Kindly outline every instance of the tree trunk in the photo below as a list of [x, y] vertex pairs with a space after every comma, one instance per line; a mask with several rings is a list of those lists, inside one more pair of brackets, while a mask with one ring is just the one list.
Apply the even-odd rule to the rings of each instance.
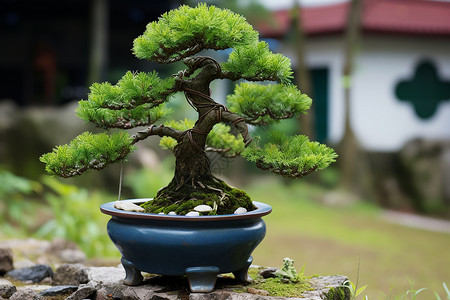
[[[303, 94], [312, 95], [312, 86], [310, 72], [305, 61], [306, 52], [305, 50], [306, 40], [302, 25], [301, 14], [301, 7], [296, 1], [296, 3], [292, 12], [292, 24], [291, 24], [294, 43], [293, 41], [297, 64], [297, 68], [296, 84]], [[313, 123], [314, 125], [314, 109], [312, 105], [307, 115], [302, 115], [299, 119], [299, 123], [302, 134], [306, 135], [312, 139], [314, 139], [315, 133]]]
[[356, 51], [360, 44], [360, 23], [362, 8], [362, 0], [352, 0], [350, 4], [346, 34], [344, 65], [343, 74], [344, 82], [345, 128], [344, 135], [339, 146], [340, 152], [341, 180], [340, 185], [347, 190], [353, 189], [353, 184], [358, 164], [357, 160], [359, 155], [359, 146], [351, 125], [351, 95], [352, 79], [354, 68], [354, 63], [356, 55]]
[[91, 23], [91, 37], [90, 46], [89, 69], [88, 77], [89, 85], [95, 82], [101, 81], [105, 74], [108, 57], [108, 24], [109, 20], [108, 5], [108, 0], [92, 0]]

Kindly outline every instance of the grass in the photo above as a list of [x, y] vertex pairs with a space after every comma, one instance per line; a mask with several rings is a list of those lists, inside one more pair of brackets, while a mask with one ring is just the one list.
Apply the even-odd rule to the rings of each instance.
[[254, 253], [254, 262], [259, 265], [270, 266], [277, 266], [284, 257], [289, 257], [295, 260], [297, 265], [305, 264], [308, 271], [319, 275], [340, 274], [348, 276], [351, 281], [368, 286], [365, 292], [371, 299], [398, 299], [406, 295], [406, 291], [426, 287], [427, 289], [419, 294], [416, 299], [435, 299], [434, 291], [438, 292], [442, 299], [446, 299], [442, 283], [450, 281], [450, 235], [405, 227], [384, 222], [380, 217], [382, 210], [361, 201], [343, 206], [326, 206], [321, 203], [329, 191], [299, 181], [284, 185], [274, 179], [263, 179], [253, 183], [245, 189], [254, 200], [270, 204], [274, 211], [264, 218], [267, 225], [266, 238]]

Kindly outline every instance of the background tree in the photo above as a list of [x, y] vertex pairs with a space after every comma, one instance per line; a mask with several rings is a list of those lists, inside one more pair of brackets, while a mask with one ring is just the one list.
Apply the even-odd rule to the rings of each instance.
[[[273, 133], [273, 142], [263, 145], [251, 141], [248, 125], [263, 126], [285, 119], [299, 116], [311, 106], [311, 99], [290, 83], [292, 72], [289, 59], [282, 55], [272, 53], [265, 42], [260, 42], [258, 34], [242, 16], [225, 9], [200, 4], [194, 8], [184, 6], [166, 13], [157, 21], [148, 24], [145, 33], [134, 40], [133, 52], [137, 57], [164, 64], [181, 61], [188, 67], [169, 78], [161, 79], [156, 72], [128, 72], [114, 85], [107, 82], [92, 84], [87, 100], [80, 100], [77, 112], [79, 117], [105, 129], [121, 129], [111, 134], [85, 132], [68, 144], [58, 147], [41, 157], [48, 172], [64, 177], [79, 175], [90, 169], [101, 169], [112, 163], [124, 160], [138, 142], [152, 136], [161, 136], [161, 146], [172, 150], [176, 159], [174, 177], [167, 187], [160, 190], [154, 200], [144, 206], [151, 212], [174, 210], [185, 202], [196, 206], [199, 200], [216, 202], [218, 214], [228, 213], [240, 205], [252, 209], [251, 199], [243, 192], [230, 187], [211, 173], [209, 160], [205, 152], [213, 151], [228, 157], [240, 155], [255, 163], [260, 168], [283, 176], [299, 178], [319, 169], [327, 167], [337, 157], [333, 150], [316, 142], [310, 142], [306, 136], [287, 137], [282, 133]], [[184, 92], [187, 101], [198, 114], [197, 120], [161, 121], [171, 115], [165, 104], [175, 92]], [[210, 97], [210, 83], [216, 79], [242, 80], [258, 82], [273, 81], [269, 84], [241, 82], [227, 99], [227, 106], [220, 104]], [[205, 49], [222, 50], [232, 48], [227, 61], [221, 63], [210, 57], [195, 55]], [[127, 134], [126, 130], [143, 126], [150, 126], [132, 135]]]
[[359, 145], [351, 125], [351, 91], [352, 79], [356, 54], [360, 44], [361, 19], [362, 9], [362, 0], [351, 0], [350, 5], [345, 36], [344, 63], [343, 73], [344, 91], [345, 122], [344, 135], [339, 145], [339, 148], [341, 155], [340, 167], [341, 171], [341, 186], [349, 191], [353, 189], [356, 171], [358, 166], [356, 162], [360, 156], [360, 152]]

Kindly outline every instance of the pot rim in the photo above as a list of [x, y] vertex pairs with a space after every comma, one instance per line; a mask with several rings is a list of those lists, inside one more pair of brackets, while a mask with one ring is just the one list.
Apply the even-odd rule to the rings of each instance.
[[[180, 221], [216, 221], [233, 220], [248, 219], [259, 218], [268, 214], [271, 213], [272, 209], [270, 205], [261, 202], [253, 201], [253, 203], [257, 208], [256, 210], [250, 211], [243, 214], [229, 214], [225, 215], [203, 216], [193, 216], [171, 215], [164, 215], [149, 213], [133, 212], [125, 211], [114, 208], [115, 201], [102, 204], [99, 210], [103, 213], [115, 217], [135, 219], [165, 220]], [[140, 204], [151, 200], [154, 198], [142, 198], [140, 199], [131, 199], [119, 200], [122, 201], [128, 201], [136, 204]]]

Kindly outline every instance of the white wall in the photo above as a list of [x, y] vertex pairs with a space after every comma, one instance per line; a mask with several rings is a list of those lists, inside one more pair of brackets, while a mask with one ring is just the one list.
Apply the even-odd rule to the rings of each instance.
[[[422, 59], [429, 59], [435, 64], [439, 77], [450, 82], [450, 39], [399, 37], [373, 36], [364, 38], [363, 47], [356, 64], [356, 70], [353, 84], [352, 103], [352, 116], [351, 121], [357, 137], [364, 148], [375, 151], [395, 151], [401, 149], [404, 144], [413, 138], [450, 139], [450, 101], [440, 102], [437, 112], [429, 119], [424, 120], [417, 116], [411, 103], [398, 100], [395, 95], [395, 85], [400, 81], [411, 77], [414, 73], [418, 62]], [[337, 122], [335, 126], [341, 126]]]

